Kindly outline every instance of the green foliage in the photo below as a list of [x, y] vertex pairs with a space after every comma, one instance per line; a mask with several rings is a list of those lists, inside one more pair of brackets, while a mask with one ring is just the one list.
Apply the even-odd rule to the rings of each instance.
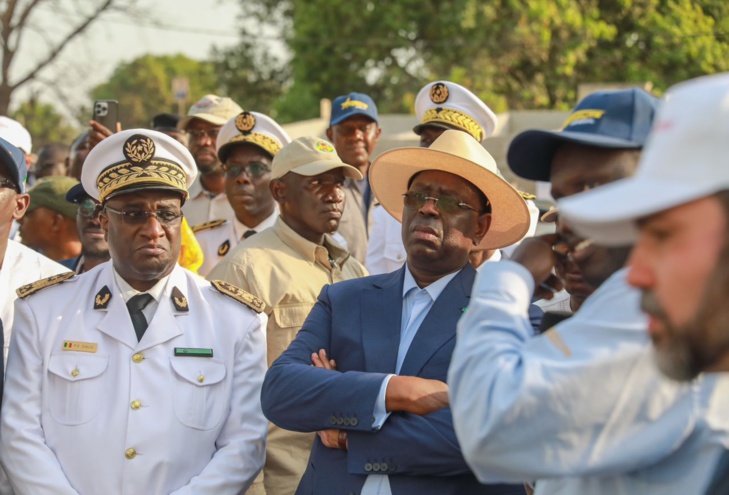
[[17, 110], [10, 115], [10, 117], [20, 122], [29, 132], [32, 138], [34, 151], [39, 149], [47, 144], [54, 143], [62, 143], [70, 145], [73, 140], [80, 132], [73, 127], [59, 114], [55, 110], [54, 106], [39, 102], [33, 95], [29, 100], [21, 104]]
[[[700, 75], [729, 70], [729, 3], [722, 0], [481, 0], [397, 0], [242, 0], [242, 48], [223, 54], [258, 72], [257, 78], [249, 79], [249, 92], [265, 91], [265, 104], [277, 93], [273, 106], [280, 122], [318, 116], [318, 99], [360, 90], [373, 96], [382, 113], [410, 111], [414, 94], [428, 81], [444, 78], [466, 85], [497, 111], [531, 108], [566, 109], [575, 105], [578, 84], [600, 82], [652, 83], [659, 94], [673, 83]], [[289, 66], [271, 57], [252, 57], [252, 47], [270, 52], [270, 33], [275, 33], [290, 52]]]
[[[120, 120], [124, 128], [148, 127], [153, 116], [159, 113], [178, 113], [178, 104], [174, 98], [171, 86], [174, 77], [187, 77], [189, 82], [189, 95], [182, 114], [186, 112], [190, 105], [206, 94], [218, 92], [218, 87], [213, 63], [195, 61], [182, 55], [168, 56], [157, 56], [145, 55], [130, 62], [119, 65], [108, 82], [96, 87], [92, 91], [92, 99], [114, 99], [119, 101]], [[90, 113], [86, 118], [91, 118]]]

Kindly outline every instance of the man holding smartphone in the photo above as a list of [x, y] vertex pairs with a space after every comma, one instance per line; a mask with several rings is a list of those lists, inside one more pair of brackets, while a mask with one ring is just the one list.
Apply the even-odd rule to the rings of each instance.
[[225, 173], [217, 156], [216, 145], [218, 132], [226, 122], [243, 112], [242, 108], [230, 98], [210, 94], [205, 96], [193, 105], [186, 116], [178, 124], [178, 128], [188, 134], [188, 148], [194, 159], [199, 173], [198, 178], [189, 190], [190, 196], [183, 209], [185, 215], [189, 224], [193, 226], [214, 220], [227, 220], [233, 223], [235, 214], [227, 199], [225, 192]]

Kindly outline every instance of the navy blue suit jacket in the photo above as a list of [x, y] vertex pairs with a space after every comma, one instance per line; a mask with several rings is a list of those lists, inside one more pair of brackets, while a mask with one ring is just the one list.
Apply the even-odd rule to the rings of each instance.
[[[296, 494], [359, 494], [367, 476], [371, 474], [388, 474], [393, 495], [410, 494], [434, 495], [503, 494], [524, 494], [523, 487], [513, 485], [480, 485], [463, 459], [453, 428], [451, 411], [448, 407], [426, 416], [393, 412], [379, 431], [372, 431], [373, 413], [380, 386], [386, 375], [395, 372], [401, 325], [404, 267], [396, 272], [346, 281], [324, 287], [315, 305], [297, 336], [286, 351], [273, 363], [266, 376], [262, 392], [263, 413], [274, 423], [283, 428], [303, 432], [310, 432], [332, 428], [348, 430], [349, 451], [326, 448], [316, 436], [307, 468]], [[476, 272], [469, 264], [454, 277], [435, 302], [419, 329], [404, 360], [400, 374], [445, 381], [455, 341], [456, 323], [468, 304]], [[329, 357], [336, 360], [338, 371], [311, 367], [311, 354], [325, 348]]]

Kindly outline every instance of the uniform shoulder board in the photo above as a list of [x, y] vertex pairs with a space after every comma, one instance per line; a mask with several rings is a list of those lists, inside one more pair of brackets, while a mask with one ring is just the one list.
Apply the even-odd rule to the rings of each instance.
[[201, 231], [215, 228], [220, 226], [227, 222], [224, 218], [223, 219], [210, 221], [200, 224], [193, 226], [191, 226], [191, 230], [195, 233]]
[[59, 284], [75, 276], [75, 272], [68, 271], [64, 273], [45, 278], [29, 284], [20, 287], [15, 291], [19, 298], [24, 298], [47, 287]]
[[258, 313], [261, 313], [265, 307], [264, 301], [238, 287], [221, 280], [212, 280], [210, 282], [215, 289], [224, 294], [242, 303]]
[[525, 200], [532, 200], [536, 199], [536, 195], [526, 192], [519, 190], [517, 190], [517, 191], [521, 197]]

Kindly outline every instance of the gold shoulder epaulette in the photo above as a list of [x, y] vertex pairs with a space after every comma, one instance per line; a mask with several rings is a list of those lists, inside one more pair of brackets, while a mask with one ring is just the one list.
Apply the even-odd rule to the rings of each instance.
[[39, 280], [30, 284], [24, 285], [18, 288], [16, 292], [19, 298], [24, 298], [47, 287], [59, 284], [75, 276], [75, 272], [70, 271]]
[[242, 303], [258, 313], [261, 313], [265, 307], [264, 301], [240, 288], [221, 280], [212, 280], [211, 283], [214, 288], [220, 292]]
[[526, 192], [519, 190], [517, 190], [517, 191], [521, 197], [525, 200], [532, 200], [536, 199], [536, 195]]
[[191, 226], [191, 230], [195, 233], [199, 232], [199, 231], [211, 229], [222, 225], [227, 222], [223, 219], [210, 221], [200, 224], [193, 226]]

